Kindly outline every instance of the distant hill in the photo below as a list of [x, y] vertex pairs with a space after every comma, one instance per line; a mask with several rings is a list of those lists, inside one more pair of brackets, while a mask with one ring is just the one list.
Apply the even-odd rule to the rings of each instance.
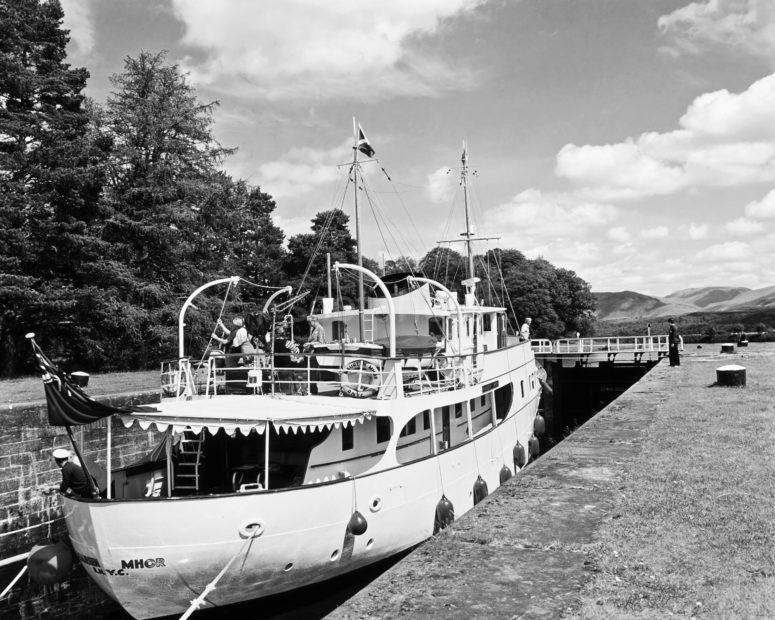
[[718, 287], [691, 288], [676, 291], [664, 297], [651, 296], [631, 291], [594, 293], [598, 303], [597, 319], [607, 321], [626, 321], [639, 319], [664, 318], [670, 316], [679, 316], [699, 312], [742, 312], [767, 309], [775, 309], [775, 285], [753, 290], [743, 287]]
[[665, 299], [673, 300], [678, 303], [687, 304], [692, 304], [698, 308], [705, 308], [711, 305], [724, 303], [732, 300], [744, 293], [751, 292], [751, 289], [740, 287], [706, 287], [702, 288], [693, 288], [677, 291], [668, 295]]

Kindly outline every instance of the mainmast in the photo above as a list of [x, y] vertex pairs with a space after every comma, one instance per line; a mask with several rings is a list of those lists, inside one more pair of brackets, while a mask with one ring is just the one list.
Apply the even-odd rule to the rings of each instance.
[[357, 264], [360, 269], [358, 271], [358, 291], [359, 341], [364, 342], [364, 311], [365, 307], [364, 290], [364, 279], [363, 272], [361, 240], [359, 211], [358, 204], [358, 157], [360, 133], [356, 119], [353, 116], [354, 143], [353, 150], [354, 155], [352, 168], [353, 172], [354, 192], [354, 201], [356, 240]]
[[[463, 149], [461, 159], [461, 184], [463, 189], [463, 193], [465, 209], [465, 214], [466, 232], [462, 234], [466, 239], [466, 245], [468, 261], [468, 278], [472, 280], [474, 277], [474, 264], [472, 246], [472, 234], [470, 224], [470, 219], [467, 189], [467, 147], [465, 141], [463, 141]], [[470, 288], [474, 288], [474, 283]]]

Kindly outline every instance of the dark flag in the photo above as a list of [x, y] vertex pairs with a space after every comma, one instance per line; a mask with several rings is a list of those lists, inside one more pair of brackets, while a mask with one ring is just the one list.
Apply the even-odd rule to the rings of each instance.
[[365, 135], [359, 123], [358, 125], [358, 136], [357, 149], [361, 152], [368, 157], [372, 157], [376, 154]]

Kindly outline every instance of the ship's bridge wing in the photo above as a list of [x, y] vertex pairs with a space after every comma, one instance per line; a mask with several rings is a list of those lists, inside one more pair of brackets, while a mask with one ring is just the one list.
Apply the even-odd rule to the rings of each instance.
[[244, 436], [254, 430], [260, 434], [264, 433], [267, 423], [273, 423], [275, 430], [295, 433], [319, 430], [341, 425], [348, 426], [363, 422], [378, 414], [373, 401], [349, 402], [345, 399], [317, 396], [262, 395], [254, 396], [233, 395], [212, 399], [178, 400], [161, 403], [146, 411], [120, 415], [126, 428], [137, 422], [144, 431], [154, 424], [161, 432], [171, 426], [175, 432], [192, 431], [198, 434], [204, 427], [213, 434], [222, 429], [232, 436], [238, 429]]

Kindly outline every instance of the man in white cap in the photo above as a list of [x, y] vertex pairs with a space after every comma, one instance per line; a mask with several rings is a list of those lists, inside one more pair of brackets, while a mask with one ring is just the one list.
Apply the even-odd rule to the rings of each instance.
[[90, 498], [91, 494], [85, 473], [81, 467], [70, 460], [70, 452], [62, 448], [58, 448], [53, 451], [52, 455], [57, 465], [62, 471], [62, 480], [59, 489], [63, 494], [86, 498]]

